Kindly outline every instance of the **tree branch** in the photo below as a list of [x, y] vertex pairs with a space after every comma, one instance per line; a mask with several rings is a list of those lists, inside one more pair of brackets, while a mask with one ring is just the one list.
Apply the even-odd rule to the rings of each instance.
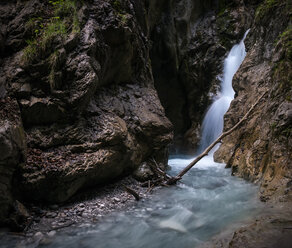
[[199, 161], [208, 154], [217, 143], [221, 142], [221, 141], [223, 138], [231, 133], [241, 125], [247, 118], [259, 102], [264, 96], [265, 95], [267, 91], [265, 92], [264, 92], [250, 108], [248, 111], [241, 120], [230, 129], [225, 132], [224, 132], [209, 146], [198, 156], [187, 166], [180, 172], [179, 171], [178, 175], [167, 180], [166, 184], [170, 185], [174, 184], [179, 180], [181, 179], [183, 175], [184, 175]]

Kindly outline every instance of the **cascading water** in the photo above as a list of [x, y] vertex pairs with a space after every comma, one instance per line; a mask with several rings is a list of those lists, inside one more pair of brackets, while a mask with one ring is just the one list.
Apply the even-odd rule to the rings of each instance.
[[233, 46], [227, 57], [224, 62], [224, 66], [223, 77], [221, 84], [221, 91], [207, 112], [202, 124], [202, 136], [200, 145], [198, 150], [201, 152], [207, 147], [222, 133], [224, 121], [223, 120], [224, 115], [227, 111], [234, 96], [234, 91], [232, 87], [232, 81], [233, 77], [244, 59], [246, 55], [244, 41], [249, 31], [248, 29], [240, 43]]
[[[117, 212], [103, 218], [96, 224], [88, 223], [87, 227], [77, 227], [61, 230], [48, 242], [41, 247], [83, 248], [118, 248], [160, 248], [164, 247], [173, 248], [182, 247], [186, 248], [197, 247], [228, 226], [238, 224], [248, 216], [252, 217], [259, 205], [256, 196], [257, 187], [238, 178], [230, 176], [230, 169], [224, 169], [225, 165], [214, 162], [212, 156], [207, 156], [200, 161], [187, 173], [176, 187], [163, 188], [157, 191], [148, 199], [141, 201], [125, 212]], [[215, 121], [207, 120], [205, 125], [209, 127], [204, 130], [216, 129], [216, 133], [212, 137], [216, 136], [222, 129], [217, 122], [223, 122], [223, 116], [229, 105], [234, 95], [231, 85], [231, 81], [245, 54], [243, 39], [240, 44], [234, 46], [226, 59], [224, 67], [224, 79], [222, 85], [222, 96], [211, 107], [206, 117], [216, 115]], [[169, 160], [171, 168], [168, 174], [175, 175], [183, 168], [193, 160], [189, 158], [174, 158]], [[37, 247], [36, 243], [28, 244], [26, 240], [17, 241], [9, 239], [0, 242], [0, 247]], [[216, 126], [211, 128], [213, 122]]]

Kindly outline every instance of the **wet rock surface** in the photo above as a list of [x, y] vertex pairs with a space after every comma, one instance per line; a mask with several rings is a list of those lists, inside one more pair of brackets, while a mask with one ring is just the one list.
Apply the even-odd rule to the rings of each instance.
[[[201, 246], [201, 248], [214, 247], [214, 248], [221, 247], [223, 248], [227, 247], [234, 248], [246, 247], [250, 248], [255, 247], [260, 247], [275, 248], [279, 247], [283, 248], [287, 248], [291, 246], [292, 237], [291, 234], [292, 220], [291, 209], [291, 205], [286, 203], [281, 203], [276, 206], [268, 204], [265, 206], [265, 210], [260, 214], [253, 220], [249, 220], [246, 224], [244, 224], [240, 227], [233, 228], [228, 228], [222, 233], [213, 238], [211, 241]], [[236, 230], [234, 233], [234, 228]]]

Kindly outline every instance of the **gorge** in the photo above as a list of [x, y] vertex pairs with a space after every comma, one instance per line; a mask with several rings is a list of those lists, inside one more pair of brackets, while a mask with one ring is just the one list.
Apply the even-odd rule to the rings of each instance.
[[[201, 133], [201, 124], [208, 107], [224, 88], [223, 62], [234, 45], [240, 42], [246, 30], [250, 29], [245, 40], [247, 52], [231, 82], [235, 92], [228, 90], [228, 98], [235, 93], [233, 100], [225, 98], [231, 105], [224, 117], [224, 125], [217, 130], [228, 130], [243, 116], [262, 92], [268, 92], [245, 123], [229, 136], [224, 138], [220, 147], [214, 154], [215, 162], [209, 157], [190, 172], [183, 184], [173, 188], [159, 189], [141, 203], [136, 214], [114, 213], [97, 226], [107, 234], [104, 239], [115, 240], [126, 225], [142, 231], [136, 235], [144, 236], [149, 232], [147, 225], [156, 230], [157, 226], [163, 229], [150, 239], [154, 242], [165, 235], [184, 236], [181, 240], [186, 247], [210, 240], [212, 236], [234, 222], [245, 212], [247, 216], [253, 217], [262, 203], [269, 209], [267, 216], [260, 215], [255, 222], [243, 227], [232, 227], [232, 236], [227, 243], [225, 237], [214, 242], [209, 246], [238, 247], [256, 247], [263, 244], [275, 248], [275, 240], [284, 247], [289, 243], [291, 219], [291, 125], [292, 121], [291, 90], [291, 3], [284, 0], [235, 0], [231, 1], [167, 0], [148, 1], [136, 0], [101, 0], [73, 1], [17, 0], [11, 1], [0, 1], [0, 58], [0, 224], [13, 230], [20, 230], [37, 224], [30, 216], [34, 206], [58, 206], [61, 210], [56, 210], [58, 217], [69, 201], [89, 188], [98, 188], [130, 175], [143, 182], [154, 178], [153, 163], [157, 164], [161, 170], [166, 170], [169, 153], [178, 156], [182, 154], [193, 154], [204, 145], [200, 140], [208, 140]], [[207, 210], [198, 216], [193, 216], [198, 198], [191, 198], [203, 191], [209, 200], [196, 207]], [[213, 203], [221, 206], [220, 215], [230, 211], [229, 218], [214, 221], [211, 216]], [[106, 234], [96, 234], [96, 228], [80, 229], [81, 234], [93, 231], [93, 243], [84, 246], [91, 247]], [[62, 230], [57, 235], [50, 247], [70, 246], [63, 241]], [[212, 234], [200, 233], [196, 236], [189, 233], [210, 220], [206, 226]], [[183, 160], [169, 159], [171, 171], [176, 171]], [[111, 228], [116, 218], [125, 220], [124, 225], [115, 229]], [[230, 207], [239, 205], [243, 207], [234, 216]], [[256, 184], [258, 188], [228, 174], [234, 175]], [[153, 219], [151, 223], [134, 221], [143, 218]], [[165, 220], [157, 223], [157, 216], [163, 216]], [[257, 191], [261, 203], [256, 203], [255, 196]], [[220, 202], [214, 200], [217, 191]], [[223, 161], [230, 169], [223, 169]], [[169, 240], [173, 247], [180, 246]], [[146, 243], [141, 243], [141, 247], [147, 247]], [[170, 204], [180, 199], [174, 206]], [[215, 225], [220, 227], [214, 232]]]

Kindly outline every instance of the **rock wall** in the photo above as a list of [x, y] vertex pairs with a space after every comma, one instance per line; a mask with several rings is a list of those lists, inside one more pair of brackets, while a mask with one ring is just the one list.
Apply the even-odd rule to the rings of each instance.
[[[231, 1], [217, 0], [204, 1], [196, 0], [171, 1], [113, 0], [63, 1], [67, 4], [59, 8], [44, 0], [14, 1], [0, 1], [0, 109], [1, 121], [0, 144], [0, 193], [1, 211], [0, 222], [4, 223], [15, 206], [15, 198], [32, 201], [61, 202], [68, 199], [80, 189], [108, 182], [131, 172], [140, 166], [144, 167], [154, 158], [162, 166], [166, 164], [169, 145], [172, 141], [174, 125], [175, 142], [172, 151], [194, 152], [200, 138], [200, 124], [208, 107], [218, 90], [223, 61], [232, 45], [241, 39], [245, 31], [251, 27], [246, 43], [248, 54], [234, 80], [236, 97], [225, 117], [225, 129], [229, 128], [243, 115], [258, 96], [263, 92], [267, 93], [249, 120], [241, 128], [225, 139], [216, 156], [217, 161], [225, 161], [232, 168], [233, 174], [261, 183], [262, 200], [274, 199], [289, 200], [291, 185], [291, 30], [291, 7], [288, 1], [235, 0]], [[14, 117], [8, 118], [9, 109], [13, 109]]]
[[[1, 126], [1, 151], [6, 148], [2, 143], [10, 147], [12, 153], [11, 172], [5, 169], [5, 173], [9, 173], [9, 178], [1, 178], [0, 193], [8, 187], [7, 193], [10, 197], [11, 181], [13, 177], [15, 191], [13, 196], [27, 201], [62, 202], [68, 199], [80, 189], [104, 183], [130, 173], [142, 164], [148, 163], [153, 158], [162, 166], [166, 165], [168, 154], [168, 146], [173, 137], [172, 125], [166, 117], [154, 87], [149, 54], [149, 46], [147, 18], [143, 1], [120, 1], [98, 0], [81, 2], [66, 0], [64, 5], [52, 4], [47, 1], [29, 0], [31, 1], [0, 1], [1, 20], [0, 45], [1, 56], [0, 87], [0, 95], [4, 102], [13, 99], [14, 104], [20, 107], [19, 122], [23, 121], [26, 138], [22, 135], [15, 149], [10, 144], [17, 130], [21, 130], [19, 124], [13, 129], [9, 123]], [[27, 155], [26, 160], [18, 155], [23, 143], [27, 143]], [[0, 159], [2, 165], [7, 167], [6, 157]], [[9, 184], [2, 186], [2, 180], [9, 180]], [[0, 214], [6, 215], [6, 210]]]
[[18, 216], [14, 213], [17, 212], [17, 202], [15, 202], [12, 192], [13, 192], [12, 183], [15, 171], [16, 171], [19, 164], [24, 163], [26, 158], [26, 150], [25, 135], [20, 117], [19, 107], [16, 101], [9, 98], [4, 99], [0, 99], [0, 170], [0, 225], [3, 224], [7, 225], [10, 224], [20, 224], [21, 220], [19, 218], [22, 216]]
[[291, 84], [292, 80], [291, 75], [291, 4], [287, 1], [263, 1], [256, 9], [254, 21], [246, 41], [248, 53], [233, 81], [233, 85], [236, 92], [236, 97], [233, 101], [225, 117], [225, 129], [232, 127], [263, 92], [267, 92], [264, 98], [254, 111], [248, 121], [232, 134], [224, 139], [222, 145], [215, 155], [216, 160], [226, 162], [228, 166], [232, 168], [232, 173], [246, 179], [260, 184], [261, 199], [264, 201], [269, 200], [291, 201], [292, 170], [291, 157], [291, 131], [292, 121]]
[[198, 0], [194, 1], [189, 0], [179, 1], [167, 1], [160, 7], [161, 11], [161, 15], [156, 24], [151, 31], [151, 39], [153, 43], [151, 51], [151, 59], [156, 88], [167, 116], [174, 125], [175, 140], [172, 152], [194, 153], [200, 139], [200, 124], [208, 107], [218, 91], [220, 83], [219, 77], [222, 72], [224, 59], [233, 44], [240, 40], [245, 32], [251, 24], [253, 10], [251, 6], [247, 5], [240, 1], [232, 1], [227, 4], [222, 1], [202, 1]]

